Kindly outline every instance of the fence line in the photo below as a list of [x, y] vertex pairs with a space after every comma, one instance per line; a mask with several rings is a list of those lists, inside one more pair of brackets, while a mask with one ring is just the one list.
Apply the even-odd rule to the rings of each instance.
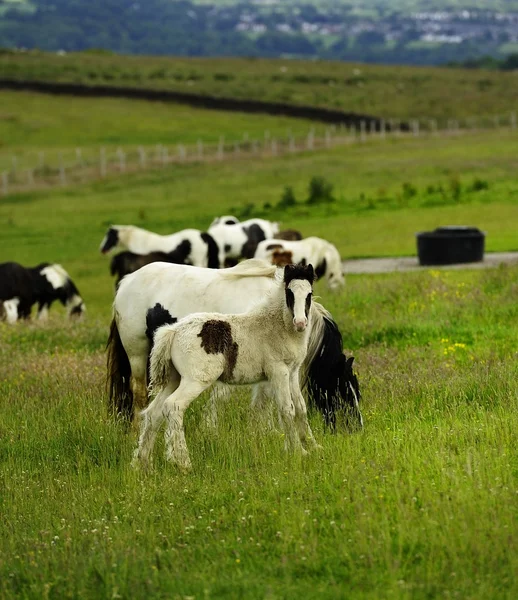
[[103, 178], [112, 173], [127, 173], [156, 168], [162, 168], [185, 162], [207, 162], [248, 158], [270, 158], [298, 152], [309, 152], [344, 145], [377, 140], [381, 142], [391, 138], [449, 135], [458, 135], [464, 132], [507, 128], [514, 132], [517, 128], [517, 115], [513, 112], [507, 115], [496, 115], [468, 118], [461, 121], [457, 119], [412, 119], [403, 131], [398, 120], [393, 119], [368, 122], [363, 120], [355, 127], [327, 125], [322, 135], [316, 135], [315, 128], [311, 127], [307, 134], [297, 137], [288, 129], [286, 137], [274, 137], [267, 129], [259, 139], [251, 138], [246, 131], [239, 140], [228, 141], [222, 135], [217, 142], [207, 143], [200, 138], [190, 147], [183, 144], [172, 145], [158, 144], [147, 149], [142, 146], [126, 151], [119, 146], [110, 157], [104, 147], [99, 148], [98, 158], [91, 156], [80, 147], [76, 147], [71, 161], [66, 163], [63, 152], [58, 152], [58, 163], [54, 167], [50, 163], [48, 153], [38, 152], [36, 164], [21, 169], [17, 155], [11, 155], [10, 168], [1, 173], [1, 194], [5, 196], [12, 192], [56, 185], [64, 185]]

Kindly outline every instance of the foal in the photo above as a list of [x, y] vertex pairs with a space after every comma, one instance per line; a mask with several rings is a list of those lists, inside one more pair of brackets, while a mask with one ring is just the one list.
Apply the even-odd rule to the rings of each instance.
[[186, 470], [192, 467], [185, 439], [183, 424], [184, 412], [195, 398], [217, 381], [234, 385], [269, 381], [274, 390], [289, 449], [306, 452], [302, 445], [317, 447], [307, 419], [306, 407], [299, 383], [299, 371], [306, 355], [308, 342], [308, 319], [310, 312], [314, 274], [312, 265], [304, 266], [286, 265], [283, 278], [279, 274], [277, 284], [262, 302], [247, 313], [232, 315], [216, 313], [198, 313], [187, 317], [174, 324], [161, 327], [156, 331], [150, 359], [150, 386], [156, 397], [142, 413], [139, 444], [133, 461], [147, 467], [158, 430], [163, 420], [167, 418], [166, 441], [166, 458]]

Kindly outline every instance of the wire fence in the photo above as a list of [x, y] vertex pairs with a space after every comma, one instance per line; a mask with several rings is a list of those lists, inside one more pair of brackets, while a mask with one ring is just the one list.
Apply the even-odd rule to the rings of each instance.
[[267, 131], [259, 138], [252, 139], [245, 131], [240, 140], [228, 140], [222, 135], [217, 142], [207, 143], [200, 139], [195, 144], [157, 144], [153, 146], [144, 146], [91, 149], [78, 146], [73, 151], [52, 153], [41, 151], [34, 153], [33, 164], [28, 164], [27, 156], [21, 162], [15, 154], [8, 158], [9, 168], [1, 172], [0, 193], [4, 196], [14, 193], [36, 189], [85, 183], [104, 179], [111, 176], [169, 167], [180, 164], [199, 162], [213, 162], [246, 159], [269, 159], [290, 154], [328, 149], [338, 146], [392, 138], [458, 135], [481, 130], [497, 130], [504, 129], [516, 131], [517, 125], [516, 112], [507, 114], [463, 119], [413, 119], [405, 122], [394, 120], [361, 121], [357, 126], [328, 126], [322, 131], [311, 127], [306, 135], [294, 135], [276, 136]]

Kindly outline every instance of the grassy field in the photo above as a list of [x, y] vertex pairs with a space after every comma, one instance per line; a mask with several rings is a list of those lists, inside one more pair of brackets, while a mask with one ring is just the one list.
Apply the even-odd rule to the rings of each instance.
[[[53, 308], [49, 324], [0, 325], [0, 514], [0, 597], [5, 598], [326, 598], [516, 598], [518, 462], [516, 456], [518, 417], [516, 298], [518, 266], [485, 271], [437, 271], [348, 277], [345, 292], [333, 296], [318, 282], [316, 290], [339, 324], [347, 351], [354, 354], [364, 397], [365, 431], [355, 435], [326, 433], [317, 415], [310, 415], [322, 452], [302, 460], [284, 455], [281, 433], [260, 431], [248, 417], [248, 393], [240, 390], [230, 405], [221, 406], [217, 436], [202, 427], [203, 399], [195, 403], [185, 423], [195, 471], [184, 476], [164, 463], [159, 445], [155, 471], [143, 477], [128, 466], [136, 440], [106, 416], [104, 355], [113, 289], [106, 259], [97, 248], [109, 223], [132, 223], [163, 233], [187, 227], [205, 228], [217, 213], [260, 214], [335, 242], [344, 257], [415, 254], [414, 232], [445, 224], [471, 224], [487, 231], [487, 250], [517, 250], [516, 135], [503, 132], [456, 138], [400, 139], [262, 161], [247, 160], [210, 165], [192, 164], [65, 189], [14, 195], [0, 200], [0, 259], [32, 264], [42, 260], [61, 261], [76, 282], [87, 304], [87, 318], [81, 324], [64, 323], [62, 308]], [[316, 175], [333, 184], [334, 201], [313, 205], [305, 203], [309, 179]], [[292, 186], [297, 202], [287, 210], [278, 205], [285, 187]]]
[[509, 73], [443, 68], [427, 68], [357, 64], [337, 62], [280, 60], [171, 58], [124, 56], [80, 53], [62, 56], [37, 52], [0, 54], [0, 77], [28, 80], [72, 82], [171, 90], [223, 97], [263, 100], [299, 105], [308, 105], [369, 114], [389, 119], [432, 118], [442, 119], [483, 116], [508, 113], [516, 109], [515, 100], [518, 90], [518, 84], [513, 73]]

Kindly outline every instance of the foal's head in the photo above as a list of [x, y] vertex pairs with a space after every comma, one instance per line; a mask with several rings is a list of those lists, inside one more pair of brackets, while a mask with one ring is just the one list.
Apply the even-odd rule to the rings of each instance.
[[284, 278], [286, 301], [287, 306], [293, 316], [293, 323], [296, 331], [301, 332], [305, 330], [308, 324], [309, 311], [311, 307], [312, 291], [312, 285], [315, 277], [312, 264], [306, 266], [300, 265], [291, 265], [287, 264], [284, 269]]

